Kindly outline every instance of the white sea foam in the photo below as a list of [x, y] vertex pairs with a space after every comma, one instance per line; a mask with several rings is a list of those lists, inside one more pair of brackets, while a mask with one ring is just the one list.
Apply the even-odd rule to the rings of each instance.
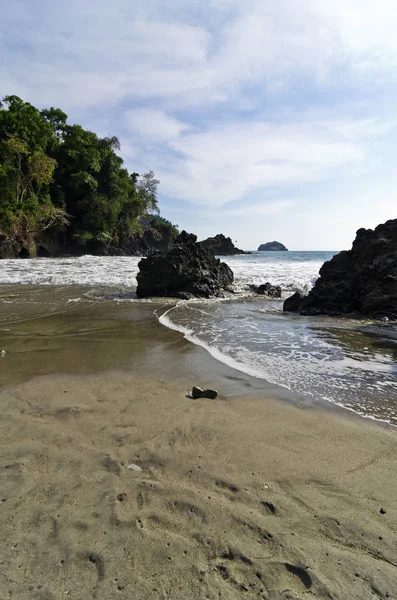
[[[139, 257], [111, 257], [86, 255], [81, 257], [62, 258], [52, 259], [45, 258], [29, 259], [7, 259], [0, 261], [0, 283], [7, 284], [66, 285], [74, 284], [136, 287], [137, 280]], [[266, 256], [257, 254], [222, 258], [233, 270], [235, 277], [235, 287], [237, 291], [246, 291], [249, 285], [259, 285], [268, 281], [275, 285], [280, 285], [285, 292], [298, 290], [307, 291], [311, 288], [323, 263], [333, 253], [317, 253], [319, 258], [314, 257], [309, 253], [296, 253], [302, 258], [296, 261], [292, 252], [288, 256], [278, 257], [271, 253]]]
[[101, 257], [87, 255], [83, 257], [50, 259], [46, 258], [28, 259], [7, 259], [0, 261], [0, 283], [5, 284], [67, 285], [96, 285], [136, 287], [137, 283], [136, 276], [139, 270], [138, 265], [140, 258], [136, 257]]
[[309, 253], [301, 253], [302, 260], [290, 260], [291, 252], [286, 255], [280, 253], [267, 255], [255, 253], [257, 254], [229, 257], [222, 257], [222, 260], [228, 264], [234, 273], [234, 286], [237, 291], [243, 291], [250, 285], [260, 285], [264, 283], [269, 282], [273, 285], [281, 286], [283, 292], [289, 292], [299, 291], [307, 293], [311, 289], [319, 275], [319, 271], [324, 261], [331, 257], [333, 253], [318, 253], [318, 260], [314, 259]]

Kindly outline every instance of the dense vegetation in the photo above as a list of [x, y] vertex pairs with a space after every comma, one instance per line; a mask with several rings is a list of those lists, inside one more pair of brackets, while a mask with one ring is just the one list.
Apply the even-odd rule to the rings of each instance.
[[177, 229], [169, 222], [158, 215], [157, 188], [159, 182], [151, 171], [141, 176], [136, 172], [130, 173], [123, 166], [123, 160], [115, 153], [121, 149], [117, 137], [102, 138], [78, 125], [68, 125], [66, 113], [54, 108], [39, 110], [16, 96], [6, 96], [0, 104], [0, 243], [22, 242], [31, 255], [35, 254], [37, 240], [45, 235], [61, 240], [64, 248], [96, 242], [120, 245], [120, 241], [141, 233], [143, 229], [152, 231], [154, 237], [163, 235], [170, 241], [176, 237]]

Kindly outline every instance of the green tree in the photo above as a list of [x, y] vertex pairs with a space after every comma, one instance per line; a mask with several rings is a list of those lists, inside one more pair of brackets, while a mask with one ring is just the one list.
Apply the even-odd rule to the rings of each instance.
[[151, 212], [158, 213], [159, 211], [157, 200], [157, 188], [160, 181], [156, 179], [152, 170], [142, 175], [138, 181], [137, 186], [137, 190], [138, 194], [141, 199], [143, 204], [144, 212]]
[[9, 135], [16, 134], [20, 140], [26, 142], [29, 152], [39, 149], [46, 151], [48, 147], [52, 145], [55, 139], [55, 135], [52, 125], [41, 114], [39, 110], [28, 103], [24, 102], [17, 96], [6, 96], [0, 103], [0, 142], [7, 139]]

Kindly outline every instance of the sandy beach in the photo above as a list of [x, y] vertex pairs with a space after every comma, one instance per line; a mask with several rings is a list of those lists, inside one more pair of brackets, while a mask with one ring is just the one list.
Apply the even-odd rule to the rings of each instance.
[[[272, 397], [272, 388], [217, 363], [202, 350], [187, 343], [179, 333], [166, 331], [144, 312], [126, 327], [122, 307], [104, 309], [102, 305], [64, 311], [43, 312], [40, 318], [26, 304], [24, 315], [2, 316], [10, 324], [2, 339], [10, 353], [1, 361], [0, 566], [0, 598], [55, 600], [65, 597], [75, 600], [120, 598], [158, 600], [266, 598], [270, 600], [316, 598], [373, 600], [397, 598], [397, 432], [342, 411], [327, 410]], [[192, 400], [186, 395], [192, 384], [216, 386], [221, 396], [215, 400]]]

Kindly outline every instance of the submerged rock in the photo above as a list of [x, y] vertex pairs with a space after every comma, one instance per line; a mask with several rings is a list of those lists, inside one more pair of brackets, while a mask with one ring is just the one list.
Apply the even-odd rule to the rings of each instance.
[[258, 251], [288, 251], [288, 250], [282, 243], [275, 241], [271, 242], [269, 242], [262, 244], [258, 247]]
[[262, 295], [266, 296], [270, 298], [281, 298], [281, 295], [282, 291], [280, 286], [274, 286], [268, 282], [266, 282], [266, 283], [259, 286], [252, 286], [253, 291], [255, 291], [258, 295]]
[[202, 247], [208, 250], [212, 250], [215, 255], [220, 255], [224, 256], [228, 255], [251, 254], [248, 252], [246, 252], [234, 246], [234, 245], [230, 237], [226, 237], [222, 234], [218, 234], [214, 237], [210, 237], [205, 240], [198, 242]]
[[[303, 298], [297, 311], [304, 315], [313, 315], [326, 314], [330, 315], [353, 314], [369, 317], [397, 319], [397, 218], [378, 226], [373, 230], [359, 229], [351, 250], [341, 252], [325, 263], [320, 270], [320, 276], [307, 297]], [[284, 302], [284, 310], [292, 310], [286, 306], [292, 305], [293, 296]]]
[[177, 238], [174, 244], [170, 249], [163, 253], [150, 256], [141, 260], [138, 265], [140, 270], [137, 276], [138, 285], [137, 290], [138, 297], [161, 296], [168, 296], [186, 299], [193, 297], [202, 297], [207, 298], [215, 296], [221, 296], [221, 290], [229, 287], [233, 281], [233, 273], [228, 265], [215, 258], [212, 251], [203, 249], [197, 242], [197, 236], [183, 231]]

